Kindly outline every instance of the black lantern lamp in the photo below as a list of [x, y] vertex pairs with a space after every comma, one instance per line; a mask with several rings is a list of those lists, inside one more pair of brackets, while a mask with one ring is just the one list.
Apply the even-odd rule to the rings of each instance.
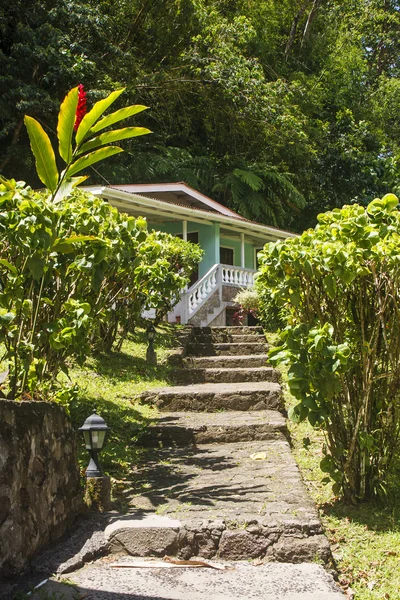
[[86, 448], [89, 452], [91, 458], [86, 473], [86, 477], [103, 477], [103, 473], [99, 461], [98, 455], [102, 449], [106, 440], [107, 434], [110, 429], [102, 418], [94, 410], [93, 414], [85, 420], [83, 426], [79, 429], [83, 434]]
[[154, 349], [154, 341], [156, 333], [156, 330], [152, 323], [150, 323], [147, 328], [146, 333], [148, 342], [148, 346], [146, 354], [146, 360], [148, 364], [155, 365], [157, 364], [157, 357], [156, 353]]

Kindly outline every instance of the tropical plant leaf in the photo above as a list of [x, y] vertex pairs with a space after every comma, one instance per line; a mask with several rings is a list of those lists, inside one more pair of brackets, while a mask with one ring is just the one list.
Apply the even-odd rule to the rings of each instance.
[[25, 115], [24, 120], [29, 136], [31, 148], [35, 158], [36, 164], [36, 170], [39, 178], [50, 191], [54, 192], [57, 186], [58, 180], [58, 172], [56, 164], [54, 151], [48, 136], [38, 121], [31, 117]]
[[95, 133], [115, 123], [148, 109], [149, 107], [142, 105], [133, 105], [118, 110], [100, 120], [91, 128], [90, 133]]
[[73, 244], [84, 242], [91, 242], [100, 240], [97, 236], [83, 235], [76, 235], [68, 238], [57, 238], [53, 245], [52, 250], [61, 253], [68, 253], [73, 252], [75, 248]]
[[76, 142], [78, 146], [88, 137], [89, 131], [91, 128], [105, 111], [123, 92], [126, 88], [122, 88], [113, 92], [106, 98], [95, 103], [92, 109], [85, 115], [80, 124], [76, 133]]
[[254, 191], [258, 191], [264, 188], [264, 183], [263, 179], [253, 172], [240, 169], [234, 169], [233, 174], [250, 187]]
[[76, 160], [69, 168], [66, 173], [66, 179], [91, 165], [102, 160], [118, 153], [123, 152], [122, 148], [115, 146], [106, 146], [106, 147], [96, 150]]
[[62, 159], [68, 164], [71, 162], [72, 156], [72, 139], [76, 115], [76, 111], [78, 103], [78, 87], [75, 87], [68, 93], [61, 105], [58, 118], [57, 132], [59, 143], [59, 153]]
[[57, 192], [54, 198], [55, 203], [59, 202], [65, 197], [71, 194], [73, 188], [85, 181], [89, 176], [79, 176], [77, 177], [73, 177], [69, 179], [64, 179]]
[[82, 145], [78, 154], [81, 154], [99, 147], [109, 143], [115, 142], [121, 140], [139, 136], [151, 133], [149, 129], [141, 127], [127, 127], [103, 133]]

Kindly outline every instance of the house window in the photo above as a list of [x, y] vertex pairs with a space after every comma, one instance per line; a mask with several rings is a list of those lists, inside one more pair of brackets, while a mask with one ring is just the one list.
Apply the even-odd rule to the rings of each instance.
[[[188, 232], [187, 235], [187, 241], [198, 244], [199, 242], [199, 235], [197, 231], [193, 232]], [[176, 234], [176, 237], [178, 237], [181, 239], [183, 239], [183, 235], [181, 234]]]
[[231, 248], [224, 247], [220, 247], [220, 263], [223, 264], [230, 265], [234, 266], [234, 250]]

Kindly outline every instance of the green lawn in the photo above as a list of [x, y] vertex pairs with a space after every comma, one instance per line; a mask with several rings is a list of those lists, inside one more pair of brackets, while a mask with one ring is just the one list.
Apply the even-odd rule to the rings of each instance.
[[[322, 457], [323, 433], [312, 428], [307, 422], [299, 424], [289, 423], [289, 428], [292, 440], [294, 454], [309, 492], [317, 504], [322, 522], [331, 545], [336, 568], [339, 574], [339, 581], [350, 597], [356, 600], [379, 600], [383, 599], [400, 600], [400, 468], [394, 473], [390, 494], [385, 502], [366, 502], [357, 506], [347, 505], [340, 501], [333, 495], [330, 484], [323, 484], [322, 479], [327, 476], [319, 469], [319, 463]], [[290, 394], [285, 383], [285, 400], [287, 408], [298, 403]], [[284, 367], [282, 368], [284, 383], [286, 378]], [[274, 342], [274, 336], [269, 335], [270, 342]]]

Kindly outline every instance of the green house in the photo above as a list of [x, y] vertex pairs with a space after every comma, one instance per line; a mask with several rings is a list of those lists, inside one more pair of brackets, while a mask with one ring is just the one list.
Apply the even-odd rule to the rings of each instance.
[[197, 273], [193, 274], [190, 287], [182, 292], [181, 300], [169, 315], [170, 322], [188, 323], [199, 326], [222, 325], [231, 323], [232, 312], [238, 309], [233, 300], [240, 289], [252, 286], [257, 266], [257, 253], [266, 243], [293, 236], [293, 234], [270, 226], [247, 220], [235, 212], [202, 194], [184, 183], [174, 183], [120, 185], [89, 188], [91, 192], [105, 199], [119, 210], [134, 216], [146, 217], [150, 229], [163, 231], [200, 245], [205, 252]]

